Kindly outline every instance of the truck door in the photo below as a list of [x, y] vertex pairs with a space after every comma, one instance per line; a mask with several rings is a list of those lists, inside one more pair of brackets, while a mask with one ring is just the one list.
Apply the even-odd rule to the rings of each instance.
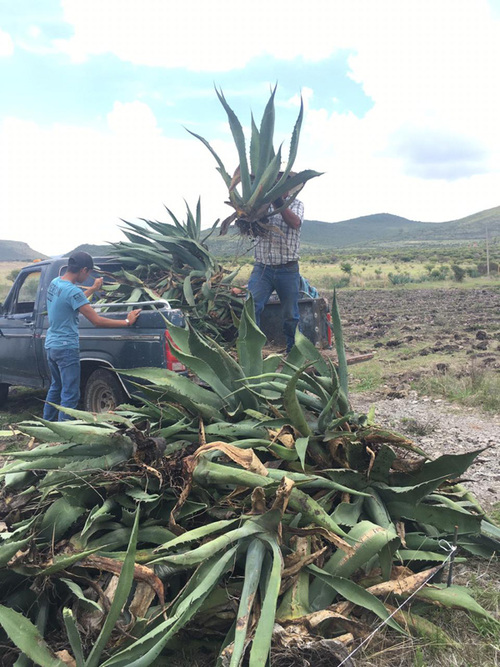
[[41, 344], [40, 337], [36, 333], [36, 323], [38, 295], [42, 267], [24, 271], [19, 274], [0, 314], [0, 358], [1, 362], [0, 373], [2, 382], [37, 387], [43, 386], [43, 382], [38, 370], [37, 355], [41, 354]]

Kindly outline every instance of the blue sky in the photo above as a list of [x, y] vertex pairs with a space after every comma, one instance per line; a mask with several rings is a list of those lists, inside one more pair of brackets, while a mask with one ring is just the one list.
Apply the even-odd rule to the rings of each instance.
[[186, 132], [186, 127], [204, 136], [216, 147], [230, 169], [237, 164], [225, 115], [213, 89], [217, 84], [247, 128], [252, 110], [259, 119], [273, 83], [277, 82], [277, 141], [288, 141], [303, 96], [306, 111], [296, 167], [322, 170], [326, 174], [307, 185], [302, 194], [308, 218], [333, 222], [371, 213], [387, 212], [413, 219], [435, 222], [459, 218], [500, 204], [498, 185], [500, 162], [499, 104], [496, 90], [500, 72], [500, 0], [312, 0], [308, 3], [256, 0], [250, 5], [239, 0], [185, 0], [182, 4], [157, 0], [0, 0], [0, 238], [22, 240], [45, 253], [62, 253], [78, 243], [118, 240], [120, 218], [152, 217], [165, 219], [163, 204], [183, 215], [184, 198], [193, 205], [201, 195], [205, 227], [228, 214], [223, 183], [207, 150]]

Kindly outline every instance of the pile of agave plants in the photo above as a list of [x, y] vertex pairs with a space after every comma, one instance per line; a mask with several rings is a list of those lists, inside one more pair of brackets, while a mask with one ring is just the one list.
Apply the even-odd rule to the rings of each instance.
[[338, 306], [334, 295], [332, 315], [338, 361], [335, 365], [298, 331], [289, 356], [263, 355], [265, 337], [256, 325], [251, 297], [231, 317], [237, 333], [235, 347], [224, 346], [189, 320], [184, 329], [166, 322], [175, 356], [188, 368], [188, 376], [162, 369], [138, 368], [121, 374], [137, 392], [137, 400], [110, 413], [98, 414], [66, 409], [70, 422], [29, 421], [17, 426], [30, 442], [18, 451], [9, 451], [0, 472], [0, 637], [3, 664], [19, 667], [138, 667], [176, 665], [186, 648], [216, 667], [280, 665], [354, 665], [350, 654], [380, 623], [403, 635], [419, 635], [442, 644], [454, 644], [446, 632], [426, 619], [426, 610], [436, 605], [457, 608], [498, 622], [472, 598], [468, 590], [447, 581], [452, 545], [455, 563], [471, 556], [489, 558], [500, 549], [500, 531], [460, 481], [481, 450], [433, 459], [410, 440], [377, 424], [373, 414], [357, 414], [348, 401], [347, 368]]

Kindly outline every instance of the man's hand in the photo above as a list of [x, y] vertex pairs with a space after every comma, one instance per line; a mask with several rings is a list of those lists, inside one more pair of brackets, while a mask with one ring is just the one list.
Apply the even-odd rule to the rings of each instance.
[[284, 198], [280, 197], [273, 202], [273, 206], [275, 209], [283, 207], [285, 204]]
[[87, 298], [94, 294], [94, 293], [102, 288], [103, 282], [103, 278], [101, 277], [95, 279], [93, 285], [90, 287], [84, 290], [84, 293]]
[[137, 320], [141, 312], [141, 309], [137, 309], [130, 311], [127, 315], [127, 319], [131, 326], [132, 325], [137, 321]]

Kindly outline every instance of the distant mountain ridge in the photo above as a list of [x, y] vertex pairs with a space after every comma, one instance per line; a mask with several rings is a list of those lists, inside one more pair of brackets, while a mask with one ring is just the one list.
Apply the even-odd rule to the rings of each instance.
[[30, 262], [36, 259], [46, 259], [47, 256], [33, 249], [25, 242], [5, 240], [0, 240], [0, 261], [23, 261]]
[[[306, 251], [368, 247], [393, 247], [404, 243], [463, 242], [485, 241], [487, 231], [490, 239], [500, 236], [500, 206], [456, 220], [438, 223], [414, 221], [388, 213], [382, 213], [363, 216], [340, 222], [325, 222], [313, 220], [305, 220], [302, 227], [301, 240], [302, 247]], [[213, 253], [220, 256], [241, 256], [252, 243], [233, 232], [224, 237], [211, 237], [208, 244]]]
[[303, 223], [302, 240], [303, 244], [339, 247], [377, 245], [388, 243], [447, 241], [477, 241], [485, 239], [487, 230], [490, 237], [500, 236], [500, 207], [495, 207], [457, 220], [439, 223], [413, 221], [405, 218], [386, 213], [364, 216], [336, 223], [329, 223], [308, 220]]
[[[388, 213], [381, 213], [363, 216], [339, 222], [326, 222], [314, 220], [305, 220], [302, 228], [301, 241], [304, 250], [310, 253], [321, 250], [367, 247], [393, 247], [400, 244], [413, 243], [484, 241], [488, 232], [490, 240], [500, 236], [500, 205], [457, 220], [438, 223], [414, 221]], [[207, 244], [212, 253], [221, 257], [241, 257], [247, 253], [251, 257], [252, 242], [234, 231], [223, 237], [212, 235]], [[31, 249], [27, 243], [0, 240], [0, 261], [31, 261], [38, 258], [42, 259], [46, 256]], [[95, 245], [85, 244], [65, 253], [66, 256], [77, 250], [84, 250], [95, 256], [111, 255], [115, 250], [109, 245]]]

